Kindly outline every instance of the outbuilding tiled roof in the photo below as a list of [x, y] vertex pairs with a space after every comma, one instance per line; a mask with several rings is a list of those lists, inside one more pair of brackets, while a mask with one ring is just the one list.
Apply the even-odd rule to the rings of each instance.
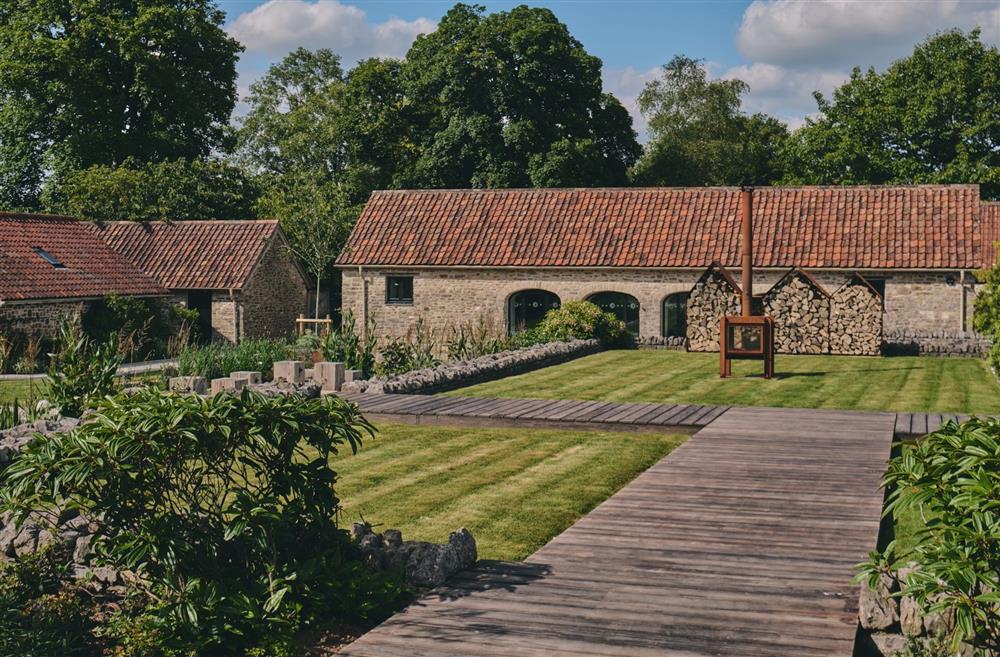
[[[72, 298], [98, 298], [110, 293], [145, 296], [168, 294], [166, 290], [149, 276], [141, 272], [110, 248], [85, 223], [69, 217], [21, 214], [0, 212], [0, 301], [15, 301]], [[55, 264], [46, 259], [48, 254]]]
[[995, 265], [997, 261], [997, 244], [1000, 243], [1000, 202], [984, 202], [981, 206], [981, 220], [983, 228], [983, 238], [984, 266], [991, 267]]
[[169, 223], [161, 222], [111, 222], [95, 225], [95, 231], [115, 250], [140, 269], [156, 279], [167, 289], [192, 289], [239, 290], [245, 285], [269, 242], [279, 229], [277, 220], [258, 220], [254, 221], [181, 221]]
[[[382, 191], [372, 194], [339, 261], [339, 265], [559, 267], [705, 267], [715, 260], [731, 267], [739, 264], [739, 188], [620, 188], [616, 189], [565, 189]], [[768, 187], [754, 190], [754, 258], [756, 266], [860, 269], [903, 268], [977, 268], [984, 265], [979, 192], [977, 185], [931, 185], [927, 186]]]

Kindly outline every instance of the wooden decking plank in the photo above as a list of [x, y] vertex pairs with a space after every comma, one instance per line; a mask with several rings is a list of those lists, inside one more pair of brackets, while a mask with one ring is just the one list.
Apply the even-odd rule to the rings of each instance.
[[575, 404], [555, 407], [548, 416], [617, 422], [710, 423], [705, 428], [521, 564], [482, 563], [342, 650], [343, 657], [415, 657], [419, 655], [503, 657], [525, 656], [584, 657], [785, 657], [849, 657], [853, 652], [858, 588], [853, 582], [854, 564], [864, 559], [877, 540], [882, 500], [879, 484], [899, 417], [892, 414], [858, 414], [790, 409], [761, 410], [690, 405]]
[[565, 407], [561, 410], [553, 413], [545, 419], [552, 420], [560, 420], [571, 421], [571, 418], [593, 408], [594, 402], [587, 400], [582, 400]]

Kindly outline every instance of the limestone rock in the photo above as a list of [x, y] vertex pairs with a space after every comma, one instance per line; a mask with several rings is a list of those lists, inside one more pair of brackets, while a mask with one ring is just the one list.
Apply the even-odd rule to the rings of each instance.
[[889, 576], [884, 574], [880, 577], [874, 590], [867, 586], [862, 586], [859, 601], [859, 620], [863, 628], [871, 630], [885, 630], [899, 620], [897, 600], [891, 596], [894, 580]]

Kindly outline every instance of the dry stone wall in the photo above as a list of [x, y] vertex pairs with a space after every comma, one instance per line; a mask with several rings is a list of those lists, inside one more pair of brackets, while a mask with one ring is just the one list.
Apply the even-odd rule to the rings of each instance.
[[883, 324], [882, 299], [874, 289], [859, 276], [855, 276], [834, 292], [831, 298], [830, 321], [829, 333], [830, 339], [830, 352], [836, 354], [863, 355], [880, 355], [883, 341]]
[[600, 351], [601, 346], [598, 340], [573, 340], [568, 342], [553, 342], [515, 350], [506, 351], [469, 360], [448, 362], [435, 367], [412, 371], [384, 379], [363, 380], [345, 382], [342, 388], [344, 392], [427, 394], [450, 390], [546, 367]]
[[801, 271], [794, 270], [778, 281], [763, 297], [763, 314], [773, 317], [775, 325], [775, 349], [777, 353], [794, 354], [824, 354], [830, 351], [830, 297], [824, 290]]
[[687, 305], [687, 325], [686, 329], [688, 349], [692, 351], [713, 352], [719, 351], [719, 334], [721, 318], [726, 315], [734, 315], [740, 313], [740, 291], [721, 268], [713, 264], [698, 280], [689, 294]]

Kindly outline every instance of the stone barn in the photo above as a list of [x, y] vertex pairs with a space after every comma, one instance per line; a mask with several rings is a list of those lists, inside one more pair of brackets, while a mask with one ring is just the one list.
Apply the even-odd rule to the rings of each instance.
[[198, 309], [202, 336], [212, 336], [213, 340], [236, 342], [244, 338], [289, 336], [295, 329], [295, 319], [306, 310], [306, 276], [292, 255], [277, 220], [250, 221], [110, 222], [94, 226], [94, 230], [113, 249], [139, 270], [157, 281], [171, 293], [173, 302]]
[[78, 320], [90, 305], [111, 294], [167, 299], [169, 293], [156, 279], [138, 270], [90, 230], [87, 224], [70, 217], [8, 213], [0, 213], [0, 333], [45, 338], [55, 336], [63, 319]]
[[167, 223], [110, 222], [99, 226], [73, 218], [47, 215], [0, 213], [0, 330], [44, 337], [53, 335], [63, 317], [78, 318], [89, 305], [109, 295], [155, 297], [164, 305], [177, 303], [199, 309], [202, 335], [233, 343], [247, 337], [285, 336], [293, 333], [297, 316], [306, 310], [306, 277], [287, 247], [287, 242], [276, 221], [187, 221]]
[[[568, 300], [588, 299], [622, 319], [644, 343], [688, 338], [690, 349], [717, 349], [716, 338], [692, 334], [692, 318], [705, 310], [696, 288], [712, 262], [724, 269], [739, 270], [739, 188], [498, 189], [497, 190], [376, 191], [369, 199], [338, 262], [342, 275], [343, 308], [360, 319], [374, 318], [382, 334], [405, 336], [419, 318], [433, 331], [481, 317], [513, 332], [538, 322], [545, 310]], [[994, 239], [1000, 239], [1000, 213], [981, 203], [978, 185], [767, 187], [754, 190], [754, 293], [758, 301], [793, 269], [798, 270], [788, 284], [799, 289], [807, 278], [814, 283], [797, 291], [776, 291], [768, 298], [772, 304], [804, 304], [812, 309], [832, 302], [832, 294], [814, 294], [815, 288], [849, 294], [850, 282], [859, 274], [881, 299], [880, 312], [884, 334], [959, 335], [971, 330], [973, 303], [979, 286], [974, 272], [995, 262]]]

